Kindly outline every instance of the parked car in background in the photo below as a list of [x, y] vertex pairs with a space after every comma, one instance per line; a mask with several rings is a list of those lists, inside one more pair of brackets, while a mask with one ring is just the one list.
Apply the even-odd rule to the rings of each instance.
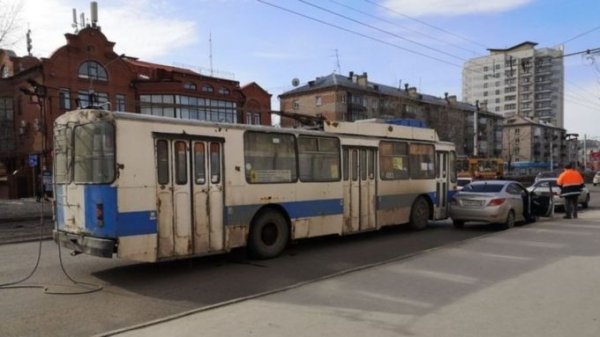
[[[560, 196], [561, 188], [557, 184], [555, 178], [544, 178], [537, 180], [534, 184], [527, 188], [530, 192], [537, 188], [542, 188], [546, 190], [550, 187], [552, 189], [553, 203], [556, 208], [564, 209], [565, 203], [565, 198]], [[589, 204], [590, 198], [590, 193], [587, 187], [584, 187], [578, 198], [578, 204], [581, 204], [583, 208], [587, 208]]]
[[469, 177], [458, 177], [457, 180], [457, 190], [459, 191], [463, 189], [464, 187], [465, 186], [473, 181], [473, 178]]
[[555, 179], [559, 177], [560, 173], [559, 171], [548, 171], [546, 172], [539, 172], [536, 176], [534, 180], [534, 182], [536, 182], [541, 179], [548, 178], [555, 178]]
[[594, 176], [593, 179], [593, 186], [598, 186], [596, 185], [600, 184], [600, 171], [597, 171]]
[[454, 195], [449, 205], [449, 214], [453, 221], [454, 227], [461, 228], [469, 221], [474, 221], [500, 224], [503, 229], [511, 228], [518, 222], [533, 222], [539, 216], [549, 216], [552, 212], [552, 198], [550, 188], [542, 194], [539, 188], [529, 192], [520, 182], [501, 180], [482, 180], [471, 182]]

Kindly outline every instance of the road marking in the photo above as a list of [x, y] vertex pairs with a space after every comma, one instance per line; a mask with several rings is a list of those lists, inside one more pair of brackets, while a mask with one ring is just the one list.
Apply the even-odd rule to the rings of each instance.
[[443, 272], [428, 270], [416, 269], [407, 268], [401, 265], [396, 268], [389, 268], [394, 272], [420, 276], [425, 277], [437, 279], [445, 281], [458, 283], [465, 284], [473, 284], [477, 283], [480, 279], [462, 275], [454, 274]]
[[541, 248], [545, 248], [560, 249], [565, 247], [567, 245], [563, 244], [554, 243], [535, 241], [530, 241], [514, 239], [507, 239], [495, 237], [487, 237], [480, 240], [484, 242], [489, 242], [502, 244], [513, 245], [520, 245], [530, 247]]

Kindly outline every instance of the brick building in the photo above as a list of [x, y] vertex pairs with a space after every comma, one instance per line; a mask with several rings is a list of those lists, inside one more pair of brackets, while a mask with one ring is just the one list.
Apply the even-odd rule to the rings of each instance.
[[[9, 50], [0, 50], [0, 176], [0, 197], [18, 197], [31, 196], [34, 192], [34, 182], [43, 166], [51, 167], [52, 129], [54, 119], [64, 112], [78, 107], [101, 106], [107, 109], [165, 116], [176, 118], [271, 125], [271, 95], [254, 82], [243, 86], [235, 80], [206, 76], [189, 69], [150, 63], [136, 58], [117, 54], [114, 50], [115, 43], [108, 40], [98, 27], [93, 24], [73, 34], [65, 34], [67, 43], [47, 58], [21, 57]], [[38, 164], [31, 167], [29, 158], [37, 159]], [[48, 142], [44, 153], [43, 133]]]
[[[280, 95], [280, 111], [324, 117], [329, 120], [352, 121], [362, 119], [379, 118], [383, 119], [394, 118], [414, 119], [425, 122], [427, 126], [436, 130], [441, 140], [454, 142], [458, 155], [470, 155], [474, 154], [475, 138], [475, 130], [477, 130], [477, 154], [486, 157], [500, 157], [502, 150], [502, 117], [488, 111], [485, 104], [479, 106], [457, 101], [456, 96], [446, 96], [442, 98], [419, 93], [416, 88], [406, 85], [402, 88], [388, 86], [368, 81], [367, 72], [360, 75], [350, 72], [348, 76], [333, 74], [321, 77]], [[298, 123], [291, 119], [282, 117], [281, 122], [282, 127], [296, 127]], [[475, 127], [475, 114], [477, 118], [477, 126]]]

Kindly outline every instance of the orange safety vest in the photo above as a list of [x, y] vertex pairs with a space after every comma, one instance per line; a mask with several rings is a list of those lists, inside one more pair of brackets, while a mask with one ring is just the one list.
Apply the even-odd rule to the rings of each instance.
[[584, 182], [583, 178], [579, 172], [577, 170], [573, 169], [568, 169], [563, 172], [560, 175], [557, 180], [557, 185], [565, 187], [567, 186], [580, 185], [584, 184]]

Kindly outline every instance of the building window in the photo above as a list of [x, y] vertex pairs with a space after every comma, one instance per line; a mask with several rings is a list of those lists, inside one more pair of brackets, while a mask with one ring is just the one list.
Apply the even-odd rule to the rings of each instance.
[[15, 149], [15, 143], [16, 145], [14, 130], [14, 118], [13, 101], [13, 97], [0, 97], [0, 152], [5, 151], [10, 151]]
[[219, 89], [219, 93], [222, 95], [228, 95], [230, 94], [230, 90], [224, 87], [222, 87]]
[[172, 95], [140, 95], [140, 109], [142, 114], [170, 117], [175, 117], [174, 98]]
[[107, 93], [99, 93], [92, 90], [88, 91], [89, 90], [80, 90], [78, 93], [78, 108], [86, 108], [100, 106], [100, 107], [109, 108], [106, 106], [102, 106], [109, 102], [108, 95]]
[[189, 90], [195, 91], [197, 88], [196, 84], [195, 84], [191, 82], [185, 82], [184, 85], [184, 89]]
[[484, 83], [483, 86], [483, 88], [488, 88], [488, 83]]
[[115, 107], [115, 109], [118, 111], [126, 111], [125, 95], [116, 94]]
[[214, 88], [210, 85], [209, 84], [205, 84], [204, 86], [203, 84], [202, 90], [203, 92], [210, 93], [214, 92]]
[[261, 118], [260, 113], [256, 113], [248, 112], [246, 114], [246, 124], [253, 125], [251, 124], [257, 125], [261, 125]]
[[297, 99], [293, 100], [292, 104], [292, 108], [295, 110], [299, 109], [299, 103]]
[[315, 102], [316, 106], [321, 106], [322, 104], [322, 97], [320, 96], [316, 96], [315, 98]]
[[95, 80], [106, 81], [108, 80], [106, 70], [102, 66], [102, 65], [97, 62], [93, 61], [86, 61], [80, 65], [78, 73], [78, 78], [90, 79]]
[[71, 109], [71, 105], [70, 90], [67, 88], [61, 88], [59, 91], [59, 105], [62, 110], [69, 110]]

